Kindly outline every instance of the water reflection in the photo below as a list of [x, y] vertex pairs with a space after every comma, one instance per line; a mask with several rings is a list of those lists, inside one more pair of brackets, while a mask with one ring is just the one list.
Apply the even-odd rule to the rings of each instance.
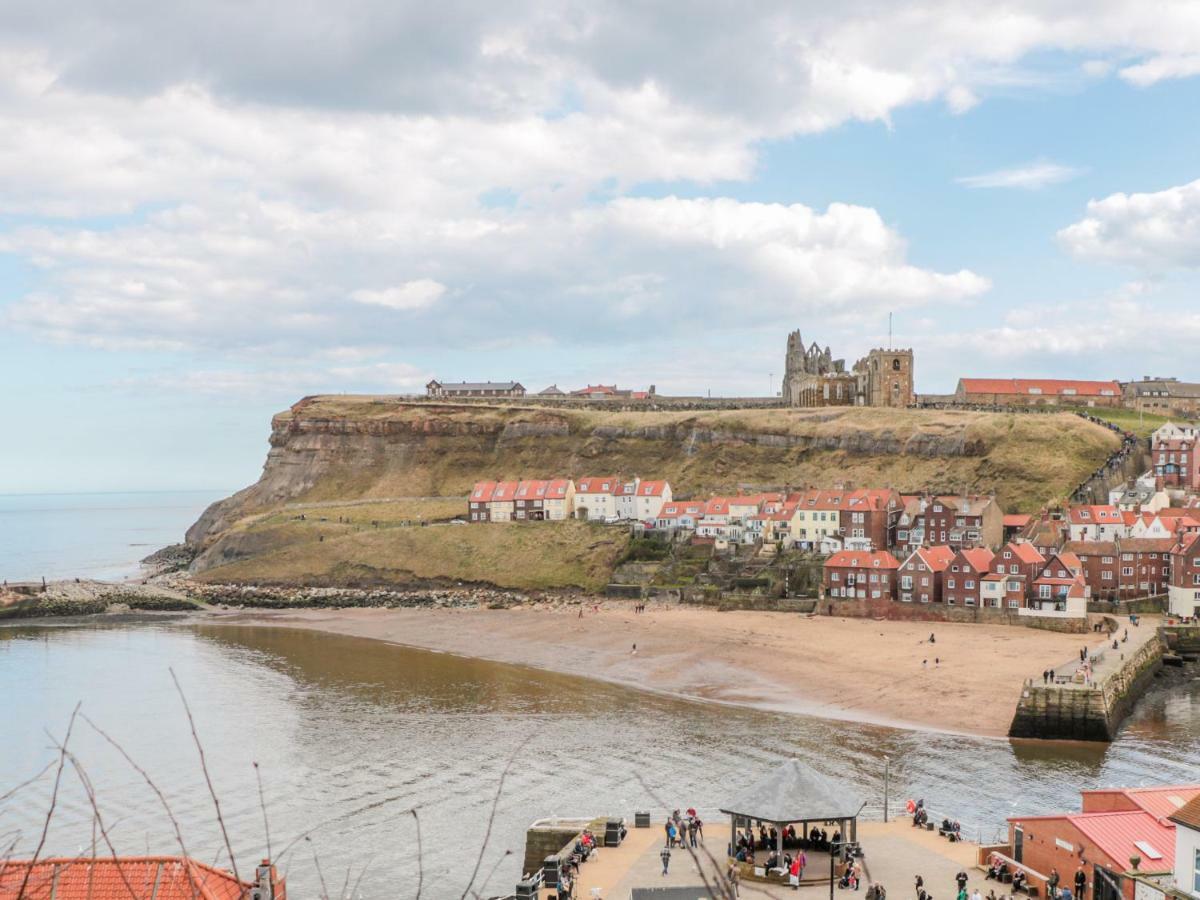
[[[39, 769], [52, 752], [42, 727], [58, 731], [77, 700], [161, 781], [196, 853], [211, 857], [221, 846], [186, 725], [166, 671], [172, 665], [187, 688], [239, 854], [254, 859], [265, 844], [252, 763], [262, 764], [275, 848], [316, 824], [381, 804], [320, 828], [285, 861], [300, 895], [315, 895], [314, 849], [330, 882], [369, 863], [362, 881], [363, 896], [391, 896], [389, 886], [416, 878], [410, 806], [419, 806], [426, 843], [425, 872], [437, 885], [430, 896], [457, 896], [469, 875], [502, 767], [521, 747], [499, 807], [495, 837], [483, 871], [500, 861], [495, 889], [512, 886], [518, 863], [500, 856], [521, 848], [525, 824], [537, 816], [624, 812], [666, 804], [715, 807], [781, 757], [794, 756], [859, 788], [880, 809], [883, 754], [892, 757], [893, 810], [909, 795], [960, 819], [971, 833], [990, 838], [1009, 814], [1075, 806], [1079, 786], [1193, 780], [1200, 753], [1200, 692], [1193, 681], [1153, 693], [1111, 747], [1020, 743], [908, 732], [681, 701], [572, 677], [310, 632], [248, 627], [202, 626], [194, 628], [0, 629], [0, 680], [12, 700], [0, 740], [0, 790]], [[99, 786], [125, 852], [172, 851], [169, 828], [147, 787], [103, 742], [83, 729], [75, 746]], [[73, 853], [90, 839], [91, 812], [79, 798], [67, 801], [51, 838], [60, 852]], [[0, 811], [0, 831], [35, 828], [44, 809], [45, 793], [26, 792]]]

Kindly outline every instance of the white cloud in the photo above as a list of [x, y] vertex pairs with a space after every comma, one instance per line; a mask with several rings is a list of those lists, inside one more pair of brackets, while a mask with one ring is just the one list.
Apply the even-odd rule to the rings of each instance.
[[446, 291], [446, 287], [433, 279], [418, 279], [393, 287], [380, 290], [361, 289], [351, 292], [351, 298], [358, 302], [369, 305], [381, 306], [396, 310], [412, 310], [423, 309], [433, 306]]
[[1082, 175], [1084, 170], [1047, 161], [1036, 161], [1024, 166], [998, 170], [978, 175], [956, 178], [957, 182], [971, 188], [1013, 188], [1036, 190], [1049, 185], [1067, 181]]
[[1200, 179], [1187, 184], [1151, 193], [1115, 193], [1103, 199], [1090, 201], [1084, 218], [1058, 232], [1058, 240], [1070, 252], [1079, 258], [1137, 265], [1153, 270], [1200, 267]]
[[[888, 123], [897, 109], [937, 101], [959, 114], [986, 100], [990, 89], [1030, 90], [1021, 66], [1030, 53], [1059, 50], [1070, 58], [1180, 60], [1200, 51], [1200, 29], [1191, 0], [1167, 0], [1149, 18], [1134, 0], [1102, 0], [1085, 8], [1026, 0], [1001, 5], [975, 0], [889, 5], [860, 0], [833, 5], [769, 0], [752, 15], [727, 4], [601, 2], [579, 5], [518, 0], [501, 8], [454, 0], [440, 6], [361, 0], [316, 6], [299, 17], [281, 0], [243, 4], [233, 20], [203, 0], [86, 5], [60, 0], [0, 4], [0, 213], [53, 219], [0, 232], [0, 247], [36, 270], [36, 288], [2, 312], [3, 321], [53, 339], [249, 356], [356, 352], [380, 343], [475, 347], [529, 339], [571, 341], [587, 327], [591, 338], [636, 340], [662, 326], [694, 330], [816, 311], [840, 322], [894, 308], [975, 298], [988, 288], [987, 278], [969, 271], [937, 271], [910, 259], [903, 237], [871, 208], [834, 204], [823, 210], [722, 199], [628, 199], [633, 186], [682, 182], [689, 193], [754, 176], [762, 142], [857, 121]], [[1035, 173], [998, 173], [1022, 187], [1062, 180], [1065, 167], [1046, 164]], [[512, 201], [497, 207], [482, 200], [498, 191]]]
[[1121, 68], [1118, 73], [1121, 78], [1139, 87], [1146, 87], [1154, 84], [1161, 80], [1187, 78], [1200, 74], [1200, 52], [1176, 55], [1160, 55], [1140, 63]]

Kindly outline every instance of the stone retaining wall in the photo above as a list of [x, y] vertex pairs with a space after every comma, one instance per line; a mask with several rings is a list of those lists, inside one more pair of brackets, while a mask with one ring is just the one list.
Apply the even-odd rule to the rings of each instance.
[[1023, 689], [1009, 732], [1009, 737], [1094, 741], [1112, 741], [1124, 719], [1152, 681], [1162, 664], [1163, 642], [1157, 638], [1143, 645], [1117, 670], [1092, 687], [1028, 685]]
[[943, 604], [927, 604], [905, 603], [884, 599], [838, 599], [826, 598], [817, 604], [817, 612], [822, 615], [909, 621], [996, 624], [1019, 626], [1068, 633], [1085, 633], [1090, 630], [1086, 618], [1068, 619], [1019, 615], [1014, 611], [982, 607], [950, 606]]

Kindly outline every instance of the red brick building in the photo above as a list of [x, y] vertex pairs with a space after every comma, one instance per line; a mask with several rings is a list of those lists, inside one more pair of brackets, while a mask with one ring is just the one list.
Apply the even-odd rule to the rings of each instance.
[[1118, 600], [1157, 595], [1167, 592], [1171, 563], [1171, 552], [1176, 542], [1169, 538], [1119, 538], [1113, 541], [1071, 541], [1062, 547], [1065, 552], [1074, 554], [1080, 562], [1085, 580], [1091, 591], [1092, 600]]
[[895, 599], [899, 561], [888, 551], [841, 551], [830, 556], [824, 564], [823, 573], [822, 596], [835, 599]]
[[1152, 446], [1151, 461], [1157, 482], [1163, 487], [1176, 487], [1193, 490], [1200, 490], [1200, 434], [1189, 436], [1161, 438], [1156, 437]]
[[997, 548], [1004, 540], [1004, 514], [994, 497], [989, 495], [943, 495], [939, 496], [923, 496], [915, 501], [909, 499], [897, 535], [898, 546], [910, 551], [917, 546], [948, 545], [956, 549], [981, 545]]
[[1171, 575], [1168, 590], [1168, 610], [1171, 614], [1182, 617], [1200, 616], [1200, 532], [1185, 532], [1180, 537], [1171, 553]]
[[943, 598], [946, 605], [980, 606], [983, 578], [990, 573], [994, 555], [990, 549], [980, 547], [959, 550], [944, 576]]
[[1085, 884], [1083, 900], [1134, 900], [1134, 882], [1124, 877], [1133, 856], [1139, 858], [1139, 871], [1146, 873], [1169, 873], [1174, 866], [1175, 826], [1168, 817], [1200, 793], [1200, 786], [1082, 791], [1082, 812], [1009, 818], [1009, 856], [1027, 872], [1042, 897], [1047, 896], [1045, 879], [1056, 869], [1060, 878], [1060, 887], [1074, 890], [1076, 873], [1082, 870]]
[[897, 599], [902, 602], [931, 603], [943, 603], [944, 574], [956, 555], [952, 548], [943, 545], [931, 547], [919, 547], [911, 553], [900, 567]]

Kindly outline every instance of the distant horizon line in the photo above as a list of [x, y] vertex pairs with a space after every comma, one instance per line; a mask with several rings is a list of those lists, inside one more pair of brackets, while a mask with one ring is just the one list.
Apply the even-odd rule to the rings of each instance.
[[0, 497], [70, 496], [98, 496], [128, 494], [155, 494], [233, 492], [239, 488], [167, 488], [165, 489], [129, 489], [95, 490], [41, 491], [0, 491]]

